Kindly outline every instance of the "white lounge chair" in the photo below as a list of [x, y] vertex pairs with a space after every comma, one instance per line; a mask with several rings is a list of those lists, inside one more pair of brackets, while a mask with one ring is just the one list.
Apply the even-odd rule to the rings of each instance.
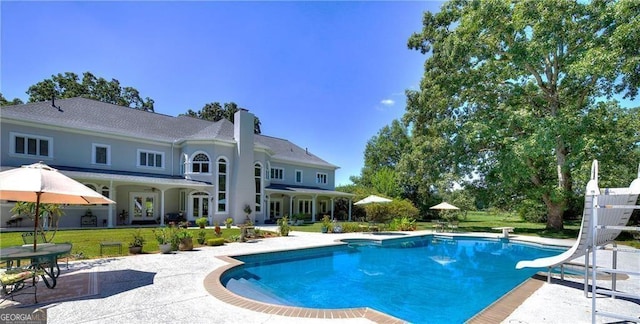
[[516, 269], [529, 268], [549, 268], [548, 281], [550, 281], [551, 271], [554, 267], [559, 266], [581, 256], [585, 256], [585, 294], [587, 287], [587, 274], [589, 262], [589, 252], [593, 246], [601, 246], [613, 242], [623, 229], [598, 229], [595, 242], [591, 235], [594, 225], [592, 221], [594, 208], [598, 208], [598, 225], [624, 227], [628, 222], [632, 213], [636, 206], [637, 199], [640, 192], [640, 168], [638, 172], [638, 178], [634, 180], [628, 188], [608, 188], [601, 191], [598, 186], [598, 163], [594, 160], [591, 171], [591, 179], [586, 186], [584, 210], [579, 234], [577, 240], [571, 248], [559, 255], [531, 260], [521, 261], [516, 264]]

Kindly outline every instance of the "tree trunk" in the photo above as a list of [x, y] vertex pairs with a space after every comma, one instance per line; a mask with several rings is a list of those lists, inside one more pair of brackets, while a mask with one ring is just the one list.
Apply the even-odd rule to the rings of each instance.
[[552, 197], [548, 194], [544, 195], [543, 199], [547, 207], [548, 215], [546, 229], [559, 231], [564, 229], [563, 224], [563, 215], [567, 205], [568, 205], [568, 198], [567, 194], [571, 192], [572, 188], [572, 183], [571, 174], [566, 165], [566, 158], [568, 151], [564, 141], [561, 136], [558, 136], [556, 140], [556, 167], [558, 182], [558, 188], [561, 192], [560, 197]]
[[[546, 207], [547, 211], [547, 222], [546, 229], [557, 230], [563, 230], [563, 214], [568, 201], [565, 195], [559, 201], [552, 199], [552, 192], [547, 192], [542, 195], [542, 199]], [[543, 187], [543, 183], [538, 174], [538, 170], [534, 167], [534, 163], [530, 158], [525, 161], [532, 172], [530, 179], [534, 186], [541, 188]]]
[[555, 203], [547, 204], [547, 208], [548, 214], [547, 220], [546, 229], [551, 230], [556, 230], [560, 231], [564, 229], [563, 224], [563, 215], [566, 203], [565, 204], [566, 199], [561, 203]]

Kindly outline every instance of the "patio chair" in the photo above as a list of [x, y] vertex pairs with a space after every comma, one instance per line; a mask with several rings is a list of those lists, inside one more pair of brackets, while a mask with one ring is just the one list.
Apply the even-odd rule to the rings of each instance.
[[[586, 272], [589, 265], [589, 252], [594, 248], [594, 242], [591, 230], [594, 226], [592, 219], [594, 208], [593, 200], [597, 198], [598, 226], [609, 226], [622, 227], [626, 226], [636, 205], [637, 200], [640, 193], [640, 169], [638, 173], [638, 178], [633, 181], [628, 188], [608, 188], [601, 191], [598, 186], [598, 170], [597, 161], [593, 162], [591, 174], [591, 178], [586, 187], [584, 209], [579, 235], [573, 246], [568, 250], [558, 255], [533, 260], [519, 261], [516, 265], [517, 269], [543, 267], [548, 267], [548, 283], [550, 280], [552, 267], [560, 266], [579, 257], [585, 256], [585, 292], [586, 294], [588, 276]], [[602, 246], [614, 242], [615, 238], [621, 233], [622, 229], [618, 228], [598, 229], [595, 247]]]
[[457, 221], [453, 221], [449, 223], [448, 222], [447, 226], [450, 232], [457, 232], [458, 230], [459, 222]]
[[[0, 299], [0, 304], [9, 299], [14, 300], [15, 296], [23, 294], [34, 294], [34, 303], [37, 303], [37, 284], [40, 273], [35, 267], [28, 267], [26, 268], [11, 268], [0, 270], [0, 279], [2, 295]], [[28, 292], [26, 288], [33, 288], [33, 292]]]
[[[34, 236], [35, 236], [34, 232], [26, 232], [21, 235], [22, 236], [23, 244], [27, 245], [28, 244], [33, 244], [34, 242]], [[47, 243], [46, 237], [44, 233], [42, 232], [38, 232], [38, 244], [43, 243]]]
[[432, 226], [436, 233], [437, 232], [444, 232], [445, 228], [446, 228], [447, 224], [446, 222], [440, 220], [436, 220], [434, 224]]

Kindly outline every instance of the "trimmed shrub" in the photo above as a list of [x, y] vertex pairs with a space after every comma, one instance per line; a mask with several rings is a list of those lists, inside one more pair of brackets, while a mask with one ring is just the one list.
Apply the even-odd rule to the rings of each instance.
[[359, 232], [364, 231], [364, 228], [360, 227], [359, 224], [360, 223], [350, 222], [346, 222], [341, 224], [342, 226], [342, 230], [344, 233]]
[[224, 238], [210, 238], [212, 239], [207, 239], [206, 244], [209, 246], [219, 246], [224, 245], [225, 241]]

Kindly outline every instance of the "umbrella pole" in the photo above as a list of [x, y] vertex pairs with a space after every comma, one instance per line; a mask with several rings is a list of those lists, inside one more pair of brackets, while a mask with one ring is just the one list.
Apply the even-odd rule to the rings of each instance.
[[38, 229], [39, 211], [40, 200], [41, 192], [37, 192], [36, 194], [37, 196], [35, 212], [34, 231], [34, 242], [33, 247], [35, 253], [37, 246], [37, 240], [38, 236], [37, 233]]

